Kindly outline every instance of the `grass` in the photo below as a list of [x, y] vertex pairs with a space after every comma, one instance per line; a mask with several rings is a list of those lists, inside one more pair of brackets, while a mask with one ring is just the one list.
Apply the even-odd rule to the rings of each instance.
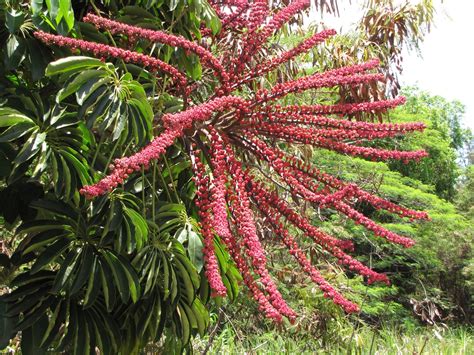
[[[418, 328], [407, 333], [394, 329], [386, 329], [378, 330], [365, 326], [350, 334], [346, 334], [343, 341], [329, 341], [324, 344], [318, 339], [295, 339], [284, 332], [275, 331], [259, 334], [248, 334], [244, 337], [238, 334], [230, 327], [224, 327], [220, 333], [215, 337], [208, 354], [337, 354], [358, 354], [362, 355], [391, 354], [464, 355], [472, 354], [474, 350], [474, 329], [464, 328], [437, 330], [430, 328]], [[204, 338], [195, 342], [195, 350], [200, 351], [206, 347], [208, 338]]]

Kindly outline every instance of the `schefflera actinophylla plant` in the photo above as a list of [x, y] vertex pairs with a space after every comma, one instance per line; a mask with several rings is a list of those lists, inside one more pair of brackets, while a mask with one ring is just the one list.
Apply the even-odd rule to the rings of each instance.
[[[355, 202], [362, 201], [376, 208], [410, 219], [427, 219], [426, 213], [405, 208], [365, 191], [353, 184], [345, 182], [320, 170], [315, 166], [275, 146], [272, 142], [279, 141], [289, 144], [304, 144], [345, 154], [375, 160], [399, 159], [403, 161], [418, 160], [426, 155], [425, 151], [402, 151], [374, 148], [374, 141], [424, 129], [423, 123], [392, 124], [352, 121], [351, 115], [365, 113], [382, 113], [403, 103], [404, 97], [380, 101], [321, 105], [280, 105], [278, 101], [290, 94], [295, 95], [310, 90], [343, 86], [356, 87], [384, 80], [383, 75], [375, 71], [379, 63], [375, 60], [305, 76], [279, 83], [273, 86], [254, 89], [259, 79], [335, 34], [334, 30], [325, 30], [309, 37], [294, 47], [263, 60], [253, 60], [262, 48], [270, 52], [269, 38], [296, 14], [309, 6], [309, 0], [297, 0], [271, 15], [266, 0], [210, 1], [221, 20], [222, 29], [217, 35], [203, 29], [203, 35], [215, 49], [215, 54], [202, 45], [179, 36], [132, 26], [90, 14], [83, 19], [103, 30], [127, 36], [130, 40], [143, 39], [180, 48], [199, 57], [203, 66], [209, 69], [216, 81], [215, 89], [204, 102], [195, 100], [193, 93], [200, 90], [199, 82], [192, 82], [176, 68], [156, 58], [121, 48], [36, 31], [36, 37], [48, 44], [66, 47], [91, 53], [99, 57], [115, 57], [170, 76], [174, 93], [182, 95], [185, 107], [181, 112], [162, 115], [162, 132], [144, 148], [131, 156], [116, 159], [105, 177], [93, 185], [83, 187], [80, 192], [89, 198], [107, 193], [123, 183], [130, 175], [149, 167], [151, 161], [159, 159], [178, 138], [186, 142], [195, 175], [196, 199], [204, 242], [205, 272], [214, 296], [226, 296], [226, 288], [222, 280], [214, 248], [214, 239], [216, 235], [223, 241], [260, 309], [267, 317], [279, 322], [284, 316], [293, 321], [296, 315], [283, 299], [268, 271], [267, 260], [257, 229], [255, 219], [257, 213], [286, 247], [303, 269], [328, 298], [348, 312], [357, 312], [359, 307], [347, 299], [332, 286], [312, 264], [288, 230], [287, 225], [292, 225], [317, 244], [340, 264], [365, 277], [368, 283], [389, 282], [386, 276], [370, 269], [349, 254], [353, 249], [353, 243], [327, 234], [312, 224], [287, 201], [279, 197], [276, 181], [292, 194], [307, 201], [316, 208], [329, 208], [342, 214], [371, 231], [374, 235], [409, 248], [414, 242], [383, 227], [365, 216], [354, 207]], [[250, 172], [255, 163], [264, 166], [275, 177], [265, 183], [259, 182]], [[252, 154], [254, 159], [240, 160], [243, 152]], [[231, 49], [224, 39], [232, 35], [234, 45]]]

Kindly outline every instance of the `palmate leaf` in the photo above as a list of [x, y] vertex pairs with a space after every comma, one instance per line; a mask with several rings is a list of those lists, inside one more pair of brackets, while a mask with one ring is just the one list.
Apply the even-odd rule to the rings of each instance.
[[[157, 249], [155, 238], [150, 236], [147, 223], [141, 214], [141, 201], [132, 195], [117, 191], [111, 201], [106, 199], [95, 201], [92, 219], [82, 210], [73, 204], [47, 199], [34, 202], [33, 206], [41, 212], [41, 219], [22, 224], [18, 233], [28, 235], [21, 243], [20, 252], [36, 255], [31, 269], [23, 274], [12, 286], [15, 290], [10, 296], [12, 314], [7, 317], [28, 316], [16, 327], [33, 339], [29, 344], [38, 353], [45, 350], [64, 351], [68, 353], [85, 353], [97, 347], [105, 353], [116, 353], [120, 348], [125, 353], [137, 346], [137, 342], [143, 345], [150, 339], [159, 339], [164, 330], [185, 336], [181, 345], [185, 345], [192, 335], [205, 332], [208, 322], [208, 314], [204, 307], [195, 306], [202, 303], [196, 297], [201, 283], [196, 268], [186, 257], [186, 250], [176, 241], [163, 242], [163, 246]], [[160, 210], [161, 218], [172, 220], [174, 215], [180, 217], [180, 223], [170, 227], [173, 232], [187, 221], [182, 204], [176, 204]], [[140, 252], [145, 249], [145, 262], [139, 269], [128, 260], [128, 253]], [[136, 330], [123, 333], [116, 324], [123, 324], [124, 316], [135, 317], [133, 323]], [[123, 239], [124, 245], [116, 249], [113, 241], [119, 230], [125, 231], [131, 235]], [[111, 202], [119, 207], [120, 214], [107, 212]], [[102, 238], [102, 226], [109, 226], [108, 233], [112, 238]], [[69, 156], [53, 154], [51, 155], [63, 163]], [[49, 322], [46, 327], [42, 323], [44, 313], [48, 315]], [[67, 122], [60, 119], [54, 124], [67, 126]], [[170, 318], [176, 320], [175, 326], [169, 323]], [[137, 273], [143, 266], [147, 273]], [[135, 228], [125, 229], [126, 222]], [[149, 246], [150, 238], [154, 240], [154, 247]], [[147, 253], [151, 247], [155, 254]], [[148, 297], [142, 297], [142, 290]], [[48, 271], [54, 266], [55, 272]], [[151, 303], [142, 302], [149, 299]], [[146, 260], [151, 260], [150, 266]]]
[[141, 201], [131, 194], [117, 191], [112, 200], [104, 200], [104, 204], [102, 208], [108, 216], [107, 220], [103, 224], [104, 227], [101, 234], [102, 243], [113, 243], [115, 251], [119, 253], [132, 253], [139, 250], [144, 246], [148, 239], [148, 227], [146, 219], [141, 214], [142, 208]]
[[[132, 262], [135, 269], [139, 270], [139, 278], [144, 290], [144, 301], [140, 301], [133, 307], [134, 313], [138, 312], [134, 318], [138, 333], [148, 334], [155, 334], [158, 340], [164, 328], [162, 321], [163, 317], [172, 317], [173, 322], [167, 330], [182, 338], [182, 346], [186, 345], [189, 341], [191, 336], [199, 333], [204, 334], [209, 323], [209, 314], [197, 296], [201, 283], [200, 277], [196, 269], [186, 255], [186, 251], [179, 242], [175, 239], [158, 235], [153, 232], [154, 243], [143, 248], [135, 257]], [[152, 305], [156, 306], [154, 313], [150, 314]]]
[[34, 354], [48, 353], [52, 350], [78, 354], [90, 354], [91, 350], [97, 347], [105, 354], [114, 354], [120, 345], [120, 330], [115, 319], [108, 315], [102, 304], [98, 303], [86, 310], [74, 300], [42, 292], [42, 287], [32, 287], [41, 298], [30, 296], [33, 301], [29, 310], [24, 311], [15, 307], [10, 298], [5, 302], [2, 298], [2, 303], [6, 305], [6, 309], [17, 316], [22, 313], [24, 319], [16, 324], [16, 331], [22, 331], [23, 338], [22, 345], [23, 353]]
[[[102, 286], [108, 293], [118, 291], [124, 304], [131, 298], [135, 302], [141, 293], [138, 277], [136, 273], [128, 260], [112, 250], [105, 248], [104, 241], [101, 237], [101, 228], [92, 221], [80, 210], [68, 204], [52, 200], [44, 199], [35, 202], [32, 206], [45, 213], [50, 212], [52, 219], [40, 219], [24, 223], [18, 228], [18, 233], [27, 235], [20, 244], [17, 251], [26, 254], [32, 252], [36, 253], [36, 260], [33, 264], [30, 273], [35, 274], [55, 263], [60, 264], [52, 287], [51, 292], [58, 294], [62, 292], [72, 296], [87, 297], [88, 302], [97, 297], [98, 285], [96, 281], [90, 279], [103, 273], [114, 278], [106, 277], [106, 284]], [[132, 224], [137, 225], [136, 234], [130, 236], [130, 240], [140, 241], [141, 245], [146, 241], [147, 231], [146, 222], [134, 208], [139, 208], [136, 198], [123, 193], [117, 200], [123, 201], [128, 215], [132, 217]], [[125, 251], [136, 249], [124, 245]], [[102, 218], [107, 218], [108, 214], [102, 212]], [[122, 228], [119, 222], [118, 229]], [[99, 216], [102, 211], [98, 210]]]
[[[33, 206], [41, 212], [42, 218], [21, 225], [18, 230], [18, 235], [26, 235], [15, 253], [34, 254], [36, 259], [31, 269], [26, 268], [9, 286], [14, 290], [0, 299], [0, 304], [5, 304], [5, 311], [0, 312], [0, 321], [9, 338], [17, 331], [25, 331], [30, 340], [25, 348], [36, 349], [37, 354], [44, 350], [64, 351], [68, 353], [88, 354], [97, 347], [104, 353], [117, 353], [118, 349], [128, 349], [131, 339], [122, 333], [117, 324], [122, 324], [123, 311], [116, 310], [130, 308], [141, 300], [142, 287], [137, 273], [126, 255], [121, 255], [110, 248], [114, 245], [101, 245], [101, 226], [105, 221], [96, 224], [94, 220], [89, 220], [84, 210], [71, 204], [49, 199], [35, 201]], [[143, 239], [147, 232], [146, 223], [135, 209], [140, 208], [139, 201], [131, 195], [124, 193], [117, 198], [134, 221], [142, 226], [137, 227], [141, 234], [136, 240]], [[153, 310], [148, 322], [140, 332], [146, 338], [155, 337], [160, 324], [164, 324], [166, 320], [161, 318], [161, 301], [151, 306], [159, 308]], [[106, 202], [98, 201], [94, 217], [108, 218]], [[44, 325], [42, 320], [46, 314], [48, 323]]]
[[79, 127], [79, 122], [74, 114], [68, 113], [56, 106], [45, 112], [40, 100], [33, 97], [20, 97], [19, 105], [28, 103], [24, 108], [29, 114], [24, 113], [17, 109], [6, 107], [0, 108], [0, 127], [8, 127], [0, 135], [0, 142], [8, 142], [18, 146], [16, 155], [12, 162], [12, 168], [9, 179], [10, 183], [20, 179], [25, 170], [29, 169], [33, 170], [33, 176], [38, 177], [44, 173], [50, 173], [57, 195], [67, 200], [78, 194], [77, 189], [92, 182], [85, 154], [88, 148], [84, 141], [82, 131]]
[[59, 81], [63, 86], [55, 98], [58, 103], [75, 94], [76, 102], [79, 106], [79, 118], [85, 118], [88, 128], [97, 128], [102, 132], [110, 130], [112, 134], [112, 141], [120, 139], [131, 141], [143, 145], [151, 136], [153, 113], [143, 88], [139, 82], [134, 81], [130, 72], [120, 76], [117, 69], [110, 63], [105, 63], [94, 58], [84, 57], [67, 57], [50, 64], [47, 69], [46, 74], [50, 76], [60, 74]]

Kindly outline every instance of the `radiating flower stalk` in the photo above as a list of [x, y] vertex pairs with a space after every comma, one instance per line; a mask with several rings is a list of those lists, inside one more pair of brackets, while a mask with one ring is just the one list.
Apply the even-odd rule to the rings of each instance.
[[[214, 248], [215, 237], [221, 239], [242, 275], [243, 281], [265, 315], [279, 323], [285, 316], [292, 321], [297, 315], [284, 301], [268, 271], [267, 260], [255, 219], [256, 212], [287, 248], [296, 261], [328, 298], [348, 312], [357, 312], [359, 307], [347, 299], [328, 283], [299, 247], [298, 242], [288, 231], [288, 225], [292, 225], [344, 267], [365, 277], [368, 283], [379, 282], [389, 283], [388, 278], [364, 265], [349, 254], [353, 249], [352, 242], [331, 236], [319, 229], [281, 197], [273, 179], [264, 184], [251, 174], [253, 166], [265, 167], [292, 194], [307, 201], [315, 208], [331, 208], [390, 242], [410, 248], [414, 242], [379, 225], [365, 216], [353, 206], [358, 201], [369, 203], [376, 209], [383, 210], [411, 220], [428, 218], [426, 213], [402, 207], [337, 178], [271, 144], [276, 141], [285, 142], [289, 145], [304, 144], [345, 154], [375, 160], [399, 159], [405, 162], [424, 158], [426, 151], [409, 152], [374, 148], [377, 139], [388, 138], [425, 129], [422, 123], [395, 124], [366, 122], [350, 120], [351, 115], [363, 113], [380, 114], [405, 102], [402, 96], [391, 100], [325, 105], [297, 105], [281, 106], [279, 100], [290, 94], [297, 94], [316, 89], [366, 85], [385, 79], [375, 71], [379, 63], [375, 60], [301, 77], [269, 87], [258, 87], [259, 79], [334, 35], [335, 31], [327, 30], [314, 34], [292, 48], [263, 60], [252, 60], [261, 47], [269, 50], [268, 40], [296, 14], [309, 6], [309, 0], [296, 0], [272, 15], [269, 11], [266, 0], [220, 0], [210, 2], [221, 19], [222, 30], [216, 35], [204, 29], [202, 35], [213, 43], [213, 51], [183, 37], [128, 25], [112, 20], [89, 14], [83, 20], [113, 34], [127, 36], [130, 41], [141, 39], [184, 49], [188, 53], [194, 53], [216, 79], [213, 93], [202, 103], [192, 101], [193, 92], [199, 89], [199, 83], [193, 83], [178, 69], [160, 60], [141, 53], [101, 44], [40, 32], [34, 35], [47, 44], [69, 48], [102, 57], [119, 58], [171, 77], [173, 88], [190, 101], [182, 112], [163, 115], [162, 120], [163, 131], [144, 148], [133, 155], [115, 160], [106, 176], [93, 185], [83, 187], [80, 192], [90, 199], [105, 194], [122, 184], [132, 174], [148, 168], [151, 162], [159, 159], [178, 137], [186, 142], [195, 175], [196, 201], [204, 244], [205, 272], [214, 296], [222, 296], [226, 294]], [[237, 38], [239, 46], [232, 53], [221, 43], [228, 34]], [[244, 162], [238, 159], [243, 151], [255, 157]]]

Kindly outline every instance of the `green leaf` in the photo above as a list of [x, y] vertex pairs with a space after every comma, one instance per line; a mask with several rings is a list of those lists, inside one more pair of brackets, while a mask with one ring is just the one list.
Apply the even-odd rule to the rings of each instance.
[[119, 105], [117, 110], [118, 114], [118, 118], [116, 121], [115, 127], [113, 129], [112, 141], [118, 140], [117, 139], [121, 136], [124, 129], [127, 123], [127, 118], [128, 120], [127, 114], [120, 109], [124, 107], [121, 105]]
[[27, 123], [31, 125], [35, 125], [34, 124], [33, 120], [22, 113], [12, 108], [4, 107], [0, 107], [0, 127], [7, 127], [21, 123]]
[[[18, 331], [26, 329], [34, 325], [38, 321], [42, 318], [46, 316], [46, 311], [51, 305], [54, 301], [54, 297], [48, 297], [40, 304], [34, 308], [30, 311], [24, 314], [22, 321], [17, 324], [15, 329]], [[35, 346], [39, 347], [40, 342], [43, 337], [46, 326], [42, 326], [41, 328], [37, 329], [35, 340]]]
[[0, 142], [10, 142], [19, 138], [33, 131], [34, 127], [35, 127], [33, 123], [29, 122], [22, 122], [13, 125], [0, 134]]
[[[156, 267], [156, 263], [158, 258], [156, 253], [153, 253], [151, 258], [152, 258], [150, 262], [149, 260], [146, 266], [148, 270], [149, 269], [147, 272], [147, 279], [146, 281], [144, 293], [145, 295], [149, 293], [155, 284], [157, 275], [160, 267]], [[144, 274], [143, 272], [142, 275]]]
[[72, 10], [71, 4], [71, 0], [59, 0], [59, 7], [63, 17], [66, 22], [69, 32], [74, 26], [74, 13]]
[[54, 241], [58, 240], [67, 234], [67, 232], [63, 232], [56, 230], [48, 230], [40, 233], [30, 238], [25, 238], [20, 245], [19, 250], [23, 249], [22, 253], [25, 255], [38, 249], [46, 245], [50, 245]]
[[43, 335], [43, 331], [47, 328], [48, 322], [48, 318], [46, 314], [43, 314], [40, 318], [38, 322], [31, 327], [27, 328], [22, 331], [21, 352], [25, 355], [42, 355], [48, 353], [40, 347], [41, 342]]
[[32, 135], [23, 146], [23, 147], [16, 157], [14, 161], [15, 165], [19, 165], [29, 160], [35, 156], [41, 149], [41, 145], [45, 142], [46, 138], [46, 133], [37, 133]]
[[168, 7], [171, 12], [176, 9], [177, 5], [179, 4], [180, 0], [170, 0], [168, 4]]
[[99, 88], [104, 85], [111, 81], [109, 77], [92, 77], [94, 78], [89, 79], [84, 85], [80, 86], [78, 90], [75, 92], [76, 96], [76, 100], [79, 105], [83, 105], [86, 100]]
[[212, 17], [209, 24], [213, 34], [215, 35], [220, 32], [222, 24], [218, 16], [216, 15]]
[[196, 298], [193, 303], [192, 306], [192, 311], [193, 311], [196, 318], [198, 331], [201, 336], [204, 336], [206, 332], [209, 322], [209, 315], [207, 311], [204, 306], [199, 299], [200, 298]]
[[65, 259], [61, 265], [61, 267], [55, 279], [51, 292], [57, 293], [64, 288], [66, 284], [69, 280], [72, 275], [74, 270], [78, 265], [77, 261], [81, 253], [74, 249], [67, 254]]
[[118, 254], [118, 260], [123, 268], [127, 277], [130, 289], [130, 294], [133, 302], [135, 303], [138, 301], [140, 294], [140, 283], [138, 277], [138, 276], [135, 271], [130, 264], [130, 262], [122, 256]]
[[67, 306], [66, 306], [65, 302], [58, 302], [49, 320], [49, 323], [47, 328], [41, 341], [40, 346], [44, 347], [48, 347], [53, 339], [57, 336], [60, 327], [65, 319]]
[[41, 303], [42, 297], [46, 295], [48, 291], [47, 287], [44, 287], [38, 286], [34, 295], [36, 297], [27, 297], [16, 301], [16, 303], [9, 305], [8, 310], [6, 314], [8, 316], [15, 316], [21, 313], [26, 313], [38, 307]]
[[182, 244], [184, 244], [188, 239], [188, 230], [187, 226], [177, 230], [174, 237]]
[[55, 350], [59, 353], [62, 353], [66, 348], [74, 339], [77, 333], [77, 318], [78, 320], [77, 311], [77, 305], [72, 302], [68, 302], [68, 310], [69, 318], [68, 320], [69, 324], [73, 324], [74, 326], [65, 327], [60, 341], [58, 345]]
[[222, 248], [221, 244], [214, 240], [214, 244], [215, 254], [218, 260], [219, 265], [223, 273], [227, 273], [226, 272], [229, 266], [230, 261], [229, 254]]
[[83, 312], [79, 311], [78, 314], [78, 321], [76, 325], [77, 329], [77, 335], [74, 340], [73, 347], [73, 355], [79, 354], [82, 355], [89, 355], [89, 332], [85, 320]]
[[[34, 297], [38, 294], [38, 290], [47, 287], [47, 281], [45, 284], [44, 280], [36, 280], [36, 281], [24, 284], [8, 294], [2, 295], [2, 300], [6, 302], [15, 303], [15, 307], [21, 303], [21, 298], [26, 296], [29, 298]], [[17, 313], [9, 311], [13, 315]], [[27, 299], [22, 299], [25, 300]]]
[[25, 17], [24, 13], [20, 11], [14, 9], [10, 9], [12, 10], [6, 12], [5, 15], [5, 25], [10, 33], [13, 34], [17, 32], [20, 28], [24, 21]]
[[109, 94], [105, 94], [98, 99], [92, 112], [86, 117], [87, 128], [91, 129], [94, 125], [95, 121], [99, 118], [103, 116], [110, 106], [113, 98], [113, 94], [111, 93]]
[[95, 308], [91, 308], [90, 314], [98, 331], [96, 332], [97, 338], [102, 345], [103, 346], [102, 350], [106, 353], [115, 354], [119, 344], [121, 343], [122, 339], [120, 330], [114, 319], [110, 317], [103, 311], [99, 313]]
[[132, 300], [134, 303], [138, 300], [139, 292], [139, 282], [138, 277], [134, 271], [129, 265], [127, 260], [113, 254], [114, 253], [108, 252], [107, 257], [110, 265], [123, 302], [126, 303], [131, 296]]
[[131, 290], [130, 290], [126, 273], [120, 262], [117, 258], [111, 251], [105, 251], [101, 254], [104, 256], [105, 260], [108, 264], [113, 275], [114, 280], [120, 296], [123, 303], [127, 303], [130, 298], [130, 294]]
[[58, 180], [59, 185], [63, 187], [64, 198], [65, 197], [68, 201], [71, 197], [71, 193], [74, 188], [75, 190], [75, 186], [73, 187], [71, 183], [72, 179], [71, 173], [71, 169], [62, 155], [58, 154], [58, 160], [61, 164], [59, 165], [62, 165], [62, 179]]
[[46, 284], [50, 281], [55, 277], [55, 272], [54, 272], [47, 270], [43, 270], [35, 275], [31, 275], [29, 272], [25, 272], [18, 275], [15, 279], [11, 281], [10, 286], [13, 287], [19, 287], [23, 285], [41, 280]]
[[87, 167], [75, 156], [69, 152], [65, 150], [60, 150], [60, 154], [66, 158], [66, 160], [71, 164], [67, 164], [70, 166], [72, 165], [74, 167], [75, 171], [78, 176], [80, 180], [82, 185], [84, 186], [92, 183], [92, 179], [88, 172]]
[[200, 279], [195, 267], [185, 255], [178, 252], [174, 255], [175, 259], [176, 259], [180, 260], [181, 264], [186, 268], [188, 276], [189, 276], [193, 285], [194, 289], [198, 289], [200, 285]]
[[105, 258], [99, 259], [100, 267], [100, 274], [105, 303], [108, 312], [112, 310], [115, 303], [116, 297], [114, 281], [114, 277], [112, 271]]
[[201, 239], [197, 233], [191, 230], [188, 234], [188, 238], [187, 251], [189, 255], [190, 260], [196, 268], [199, 273], [203, 266], [203, 254], [202, 250], [203, 246]]
[[183, 263], [178, 259], [173, 259], [175, 267], [179, 274], [180, 283], [179, 288], [179, 292], [186, 297], [187, 302], [192, 302], [195, 297], [195, 289], [190, 275], [187, 269]]
[[27, 52], [27, 56], [29, 63], [28, 67], [31, 72], [31, 76], [33, 81], [37, 81], [43, 78], [46, 66], [50, 62], [50, 58], [51, 54], [42, 46], [39, 43], [35, 38], [26, 38]]
[[143, 9], [143, 7], [137, 6], [125, 6], [122, 10], [125, 14], [143, 19], [147, 18], [153, 20], [154, 16], [149, 12]]
[[67, 217], [72, 221], [76, 221], [78, 217], [78, 213], [69, 205], [61, 201], [55, 200], [46, 199], [37, 200], [32, 202], [30, 206], [33, 208], [45, 210], [53, 213], [59, 215]]
[[91, 268], [91, 273], [88, 282], [84, 299], [84, 309], [91, 306], [97, 298], [99, 294], [100, 288], [100, 272], [99, 261], [97, 255], [94, 255], [94, 257]]
[[81, 258], [79, 260], [80, 265], [79, 266], [74, 280], [70, 289], [70, 294], [73, 295], [78, 292], [91, 276], [92, 266], [93, 268], [94, 256], [93, 247], [86, 245], [83, 249], [81, 254]]
[[62, 221], [45, 219], [43, 220], [38, 219], [38, 220], [31, 221], [25, 222], [17, 229], [17, 233], [37, 233], [54, 229], [59, 230], [63, 230], [68, 227]]
[[124, 210], [125, 214], [127, 214], [133, 223], [135, 227], [136, 240], [137, 244], [137, 250], [140, 250], [148, 238], [148, 228], [145, 219], [137, 211], [125, 207]]
[[73, 56], [69, 57], [63, 58], [49, 64], [45, 72], [45, 76], [51, 76], [59, 74], [64, 73], [83, 68], [100, 67], [104, 67], [107, 65], [100, 60], [100, 59], [83, 56]]
[[146, 302], [148, 303], [146, 310], [142, 316], [140, 318], [139, 322], [137, 323], [137, 327], [138, 335], [142, 338], [154, 314], [156, 306], [157, 307], [161, 308], [159, 296], [159, 293], [156, 293], [157, 296], [152, 298], [151, 301]]
[[9, 70], [17, 69], [25, 57], [25, 42], [23, 38], [18, 38], [14, 35], [10, 35], [9, 39], [7, 40], [6, 47], [6, 51], [4, 59], [6, 69]]
[[56, 102], [60, 102], [69, 96], [77, 91], [83, 85], [91, 79], [101, 77], [107, 74], [105, 70], [89, 69], [91, 70], [86, 70], [80, 73], [70, 82], [63, 88], [59, 91], [56, 97]]
[[15, 333], [14, 329], [17, 321], [17, 317], [10, 317], [6, 316], [7, 304], [0, 297], [0, 349], [4, 349], [10, 343], [10, 339], [14, 337]]

